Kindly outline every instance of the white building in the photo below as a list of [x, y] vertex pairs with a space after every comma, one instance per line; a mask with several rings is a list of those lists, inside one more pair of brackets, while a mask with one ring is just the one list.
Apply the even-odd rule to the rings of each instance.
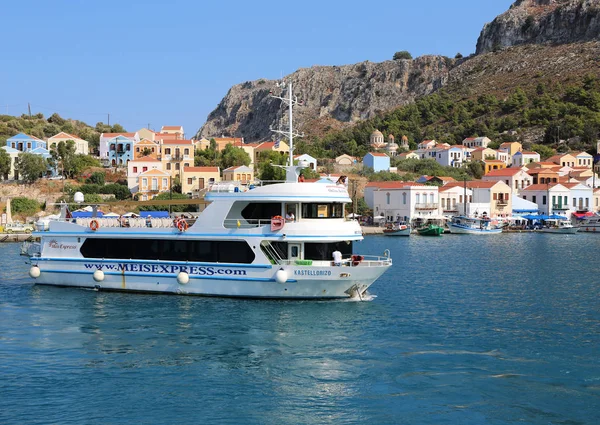
[[294, 161], [298, 161], [298, 162], [302, 161], [306, 161], [308, 164], [309, 168], [316, 172], [317, 168], [317, 160], [313, 157], [311, 155], [305, 154], [301, 154], [303, 155], [294, 155]]
[[525, 169], [512, 167], [510, 168], [498, 169], [489, 171], [486, 175], [482, 177], [482, 181], [496, 181], [494, 182], [502, 181], [512, 188], [512, 192], [516, 195], [522, 189], [532, 184], [532, 176], [525, 171]]
[[374, 215], [379, 216], [383, 215], [388, 222], [402, 221], [410, 221], [418, 219], [436, 218], [440, 216], [439, 207], [439, 191], [437, 186], [426, 186], [422, 184], [411, 182], [379, 182], [384, 184], [380, 184], [373, 192]]
[[447, 185], [439, 188], [440, 209], [443, 216], [449, 218], [453, 216], [464, 214], [464, 207], [465, 203], [470, 204], [472, 201], [472, 189], [456, 185]]
[[462, 145], [463, 145], [469, 148], [480, 148], [478, 147], [487, 148], [488, 144], [492, 141], [489, 138], [485, 137], [479, 137], [475, 138], [471, 137], [472, 138], [467, 138], [463, 140]]
[[539, 153], [530, 151], [522, 151], [515, 153], [512, 157], [512, 167], [522, 167], [528, 164], [536, 162], [540, 162], [540, 157]]

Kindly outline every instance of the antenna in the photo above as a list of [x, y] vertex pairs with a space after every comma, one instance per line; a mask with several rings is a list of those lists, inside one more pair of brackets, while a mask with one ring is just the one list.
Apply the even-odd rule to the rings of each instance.
[[289, 143], [289, 166], [293, 168], [293, 137], [304, 137], [304, 133], [301, 134], [293, 132], [293, 107], [297, 105], [303, 105], [303, 100], [298, 101], [297, 97], [292, 95], [292, 82], [287, 83], [283, 81], [275, 83], [278, 88], [285, 88], [287, 85], [287, 93], [286, 97], [275, 96], [271, 90], [269, 95], [274, 98], [282, 101], [282, 103], [288, 106], [289, 122], [289, 129], [287, 132], [282, 130], [270, 128], [272, 132], [283, 135], [288, 137]]

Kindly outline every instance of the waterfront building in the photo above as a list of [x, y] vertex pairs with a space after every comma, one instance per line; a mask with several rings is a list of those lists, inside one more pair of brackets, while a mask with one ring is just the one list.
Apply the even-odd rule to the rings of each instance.
[[247, 166], [233, 166], [223, 170], [223, 181], [238, 181], [242, 184], [247, 184], [251, 183], [254, 179], [254, 174], [253, 169]]
[[473, 181], [449, 183], [444, 188], [459, 187], [464, 190], [464, 186], [472, 190], [472, 197], [467, 204], [467, 212], [462, 208], [459, 214], [466, 214], [471, 216], [478, 215], [486, 215], [490, 217], [500, 217], [509, 216], [512, 210], [512, 194], [511, 187], [502, 181], [484, 181], [477, 180]]
[[374, 188], [373, 193], [374, 216], [384, 216], [386, 222], [411, 221], [418, 219], [438, 218], [440, 216], [439, 205], [439, 188], [436, 186], [428, 186], [414, 182], [374, 182], [367, 184]]
[[569, 188], [559, 183], [549, 183], [547, 184], [533, 184], [521, 191], [521, 197], [525, 200], [535, 203], [540, 214], [556, 214], [563, 215], [569, 218], [573, 211], [570, 207], [571, 192]]
[[464, 185], [454, 184], [447, 184], [439, 188], [440, 211], [443, 216], [450, 219], [450, 217], [464, 214], [465, 208], [465, 203], [468, 204], [472, 203], [473, 193], [471, 188], [465, 188]]
[[11, 137], [6, 140], [6, 146], [17, 150], [21, 152], [30, 152], [38, 148], [42, 148], [46, 149], [48, 143], [34, 136], [28, 135], [24, 133], [19, 133], [16, 135]]
[[82, 139], [74, 135], [65, 132], [61, 132], [49, 138], [48, 139], [48, 149], [52, 150], [60, 142], [67, 142], [70, 140], [74, 141], [75, 151], [76, 154], [89, 155], [89, 145], [88, 141]]
[[375, 172], [385, 171], [389, 171], [390, 167], [390, 157], [384, 153], [371, 152], [367, 153], [363, 159], [363, 163], [364, 167], [369, 167]]

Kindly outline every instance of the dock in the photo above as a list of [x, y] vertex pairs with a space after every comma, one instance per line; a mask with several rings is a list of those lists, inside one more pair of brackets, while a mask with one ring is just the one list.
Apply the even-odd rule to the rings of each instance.
[[38, 239], [31, 234], [29, 233], [0, 233], [0, 242], [17, 242], [34, 241]]

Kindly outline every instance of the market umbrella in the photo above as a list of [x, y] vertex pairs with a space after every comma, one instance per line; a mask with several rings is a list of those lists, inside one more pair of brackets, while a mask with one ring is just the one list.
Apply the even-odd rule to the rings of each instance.
[[555, 214], [553, 214], [548, 217], [550, 219], [563, 220], [567, 220], [567, 217], [561, 215]]

